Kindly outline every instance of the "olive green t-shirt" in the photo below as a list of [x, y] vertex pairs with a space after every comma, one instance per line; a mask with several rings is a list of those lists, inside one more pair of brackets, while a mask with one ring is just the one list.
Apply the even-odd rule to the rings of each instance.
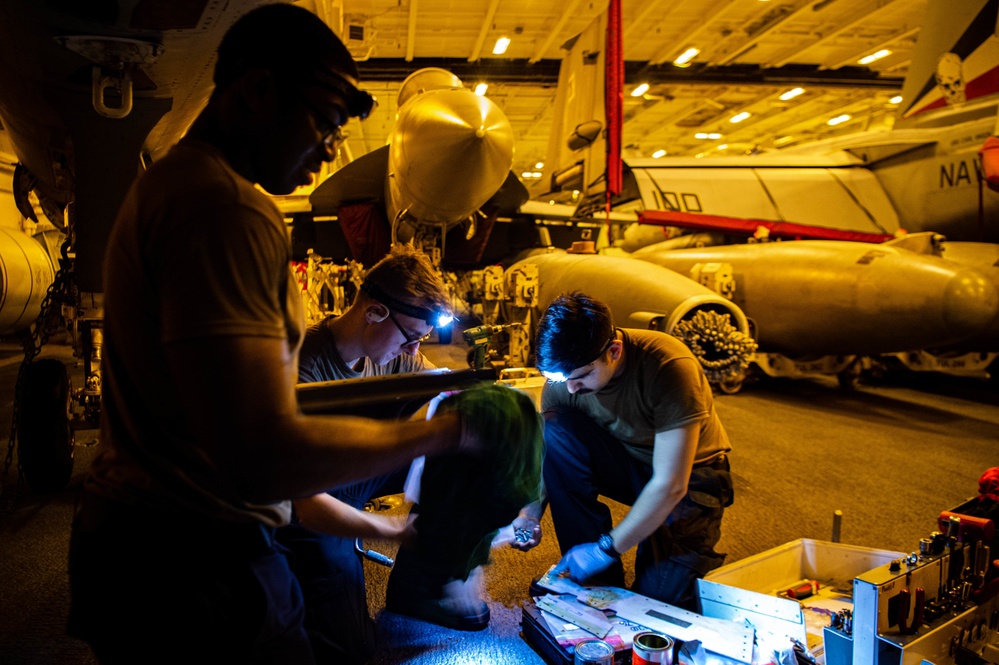
[[122, 206], [108, 244], [105, 262], [105, 302], [101, 450], [85, 482], [89, 492], [131, 504], [180, 509], [220, 520], [278, 526], [289, 521], [290, 501], [255, 505], [238, 496], [219, 468], [220, 462], [184, 418], [183, 394], [197, 377], [179, 376], [169, 366], [168, 345], [205, 338], [267, 337], [284, 341], [290, 355], [297, 353], [305, 327], [303, 304], [289, 266], [291, 247], [283, 217], [272, 201], [231, 167], [216, 147], [185, 138], [134, 183]]
[[706, 461], [731, 448], [728, 437], [715, 411], [712, 392], [704, 371], [688, 347], [676, 338], [662, 332], [632, 329], [619, 329], [624, 343], [624, 370], [600, 391], [586, 395], [570, 394], [565, 383], [552, 383], [545, 386], [542, 396], [542, 411], [555, 406], [568, 406], [582, 411], [621, 442], [632, 456], [651, 465], [655, 434], [695, 423], [699, 423], [699, 436], [695, 463]]

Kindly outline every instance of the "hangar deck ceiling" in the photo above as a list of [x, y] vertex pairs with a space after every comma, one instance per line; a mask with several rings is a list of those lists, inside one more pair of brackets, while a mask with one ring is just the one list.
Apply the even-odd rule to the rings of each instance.
[[[902, 84], [925, 12], [927, 0], [623, 0], [623, 47], [626, 64], [624, 156], [649, 157], [661, 149], [674, 156], [740, 154], [892, 125]], [[515, 173], [547, 172], [536, 164], [545, 160], [562, 45], [582, 31], [607, 5], [606, 1], [468, 0], [310, 0], [306, 3], [338, 30], [360, 63], [365, 86], [379, 97], [379, 111], [364, 123], [350, 125], [349, 155], [356, 157], [385, 144], [395, 118], [397, 89], [407, 74], [425, 66], [441, 66], [454, 72], [470, 87], [486, 82], [488, 95], [509, 117], [516, 137]], [[700, 50], [683, 68], [672, 63], [690, 47]], [[511, 40], [506, 53], [496, 56], [491, 51], [500, 36]], [[642, 82], [650, 84], [646, 93], [632, 97], [631, 91]], [[888, 54], [865, 65], [859, 61], [884, 50]], [[831, 126], [827, 121], [846, 114], [850, 119]], [[744, 111], [750, 116], [737, 124], [729, 120]], [[804, 89], [796, 97], [780, 99], [795, 88]], [[700, 132], [719, 138], [695, 138]]]

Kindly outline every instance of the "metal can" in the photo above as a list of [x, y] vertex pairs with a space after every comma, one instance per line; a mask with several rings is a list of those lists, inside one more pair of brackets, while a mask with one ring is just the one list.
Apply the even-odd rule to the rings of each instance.
[[574, 665], [614, 665], [614, 648], [606, 642], [600, 639], [594, 638], [582, 640], [575, 645]]
[[635, 634], [633, 638], [632, 665], [653, 665], [657, 664], [672, 665], [673, 661], [673, 640], [667, 635], [652, 631], [648, 631]]

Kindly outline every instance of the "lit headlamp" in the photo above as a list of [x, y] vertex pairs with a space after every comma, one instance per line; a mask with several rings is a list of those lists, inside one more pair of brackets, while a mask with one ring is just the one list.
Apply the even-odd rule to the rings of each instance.
[[541, 371], [541, 374], [549, 381], [555, 383], [561, 383], [565, 382], [569, 378], [563, 372], [557, 371]]
[[378, 284], [366, 280], [361, 284], [360, 289], [372, 298], [393, 310], [401, 314], [423, 321], [433, 327], [442, 327], [450, 323], [454, 318], [451, 313], [441, 308], [430, 309], [405, 303], [386, 293]]
[[344, 99], [349, 117], [357, 117], [362, 120], [366, 119], [377, 106], [377, 100], [369, 93], [358, 88], [357, 83], [352, 77], [327, 69], [321, 69], [314, 72], [313, 82], [319, 86], [336, 93]]
[[553, 363], [547, 362], [543, 359], [539, 359], [538, 363], [541, 374], [549, 381], [555, 383], [562, 383], [567, 381], [571, 373], [577, 369], [587, 366], [597, 361], [609, 348], [616, 338], [616, 332], [607, 340], [596, 354], [591, 357], [590, 354], [583, 355], [577, 348], [575, 353], [573, 354], [578, 360], [563, 360], [560, 364], [563, 369], [540, 369], [541, 365], [550, 365]]

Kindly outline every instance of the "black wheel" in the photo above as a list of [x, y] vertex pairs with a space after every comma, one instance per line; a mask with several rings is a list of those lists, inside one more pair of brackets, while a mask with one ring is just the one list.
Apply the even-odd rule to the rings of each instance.
[[738, 378], [727, 379], [718, 383], [718, 386], [721, 391], [726, 394], [735, 394], [739, 392], [743, 386], [744, 380], [741, 376]]
[[854, 363], [849, 366], [837, 374], [837, 379], [840, 387], [846, 390], [853, 390], [857, 388], [860, 381], [862, 370], [859, 363]]
[[18, 420], [18, 447], [19, 463], [28, 484], [33, 491], [41, 493], [55, 492], [65, 488], [71, 476], [74, 450], [70, 425], [70, 378], [66, 367], [60, 360], [48, 358], [34, 361], [24, 368]]

